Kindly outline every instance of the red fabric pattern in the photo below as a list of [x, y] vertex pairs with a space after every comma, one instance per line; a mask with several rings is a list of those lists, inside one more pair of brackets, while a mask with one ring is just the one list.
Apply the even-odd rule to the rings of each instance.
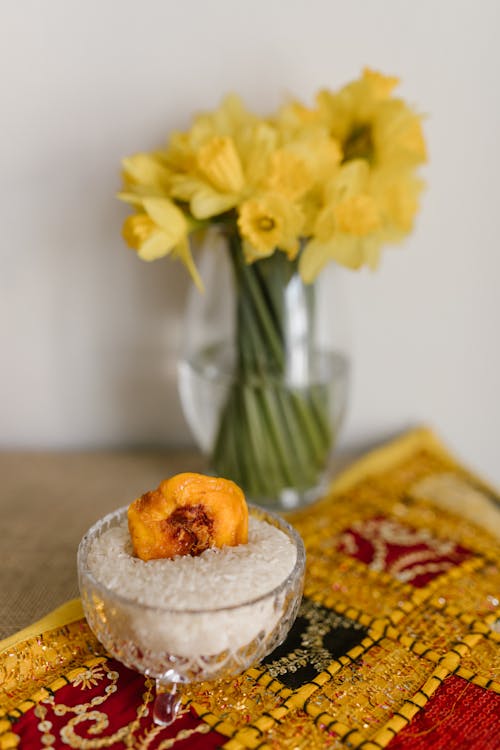
[[[33, 750], [47, 745], [46, 741], [53, 737], [50, 747], [56, 750], [68, 750], [68, 745], [64, 740], [64, 734], [68, 730], [68, 723], [80, 715], [68, 709], [62, 716], [60, 707], [70, 708], [89, 703], [96, 697], [107, 696], [105, 701], [82, 712], [85, 718], [72, 726], [69, 730], [80, 738], [94, 741], [114, 734], [137, 719], [137, 711], [143, 703], [143, 697], [147, 689], [144, 677], [113, 660], [109, 660], [99, 669], [94, 668], [88, 672], [94, 683], [86, 686], [77, 680], [55, 692], [53, 704], [41, 703], [38, 708], [32, 708], [15, 723], [12, 731], [20, 737], [20, 750]], [[154, 730], [151, 741], [147, 745], [148, 750], [155, 750], [168, 738], [175, 737], [182, 730], [193, 730], [204, 723], [192, 712], [183, 715], [170, 727], [155, 729], [151, 715], [153, 705], [150, 701], [148, 714], [139, 719], [134, 732], [135, 742], [133, 746], [138, 747], [149, 731]], [[174, 746], [191, 750], [210, 750], [221, 747], [227, 739], [217, 732], [210, 730], [205, 733], [194, 732], [186, 739], [179, 739]], [[104, 715], [107, 726], [93, 734], [97, 712]], [[123, 738], [105, 746], [114, 750], [123, 750], [127, 747]], [[106, 674], [119, 674], [115, 683]], [[105, 691], [114, 683], [117, 688], [111, 693]], [[69, 747], [80, 747], [78, 738], [75, 743], [70, 742]], [[44, 730], [47, 739], [41, 744]], [[40, 717], [40, 711], [45, 712], [45, 716]], [[89, 713], [94, 712], [94, 720]]]
[[483, 689], [456, 676], [450, 676], [442, 684], [431, 699], [406, 727], [389, 743], [386, 750], [463, 750], [500, 750], [500, 695]]
[[418, 588], [425, 586], [428, 582], [471, 556], [471, 552], [452, 541], [439, 539], [431, 535], [427, 530], [415, 529], [385, 517], [376, 517], [359, 521], [343, 531], [338, 542], [338, 550], [368, 565], [375, 570], [387, 572], [396, 578]]

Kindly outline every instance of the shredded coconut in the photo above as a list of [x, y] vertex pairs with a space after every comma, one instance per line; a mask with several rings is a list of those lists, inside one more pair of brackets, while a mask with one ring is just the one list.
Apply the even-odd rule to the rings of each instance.
[[[209, 549], [196, 557], [186, 556], [145, 562], [133, 556], [126, 518], [121, 524], [111, 528], [95, 539], [88, 553], [88, 566], [97, 581], [108, 589], [130, 600], [131, 605], [114, 605], [121, 609], [121, 637], [134, 639], [149, 648], [187, 656], [216, 654], [228, 649], [238, 649], [251, 641], [258, 633], [273, 628], [280, 616], [272, 598], [244, 605], [273, 590], [286, 579], [296, 563], [296, 548], [284, 533], [269, 523], [249, 517], [249, 543], [231, 547]], [[136, 604], [159, 608], [155, 610], [137, 609]], [[176, 612], [163, 613], [160, 608], [171, 609]], [[196, 614], [190, 613], [185, 610], [205, 610]]]

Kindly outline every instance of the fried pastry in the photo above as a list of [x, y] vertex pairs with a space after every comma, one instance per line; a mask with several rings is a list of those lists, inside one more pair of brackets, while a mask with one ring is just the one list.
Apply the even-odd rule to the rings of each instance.
[[229, 480], [195, 473], [181, 473], [161, 482], [157, 489], [144, 494], [133, 502], [128, 509], [128, 525], [135, 555], [144, 561], [160, 558], [170, 558], [180, 555], [198, 555], [210, 547], [234, 546], [248, 542], [248, 510], [243, 492], [236, 484]]

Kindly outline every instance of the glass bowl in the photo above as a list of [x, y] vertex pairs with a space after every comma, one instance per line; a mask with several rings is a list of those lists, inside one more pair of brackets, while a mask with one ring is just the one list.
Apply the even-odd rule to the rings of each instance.
[[296, 560], [293, 569], [281, 583], [267, 593], [241, 603], [212, 608], [209, 601], [204, 609], [181, 609], [173, 601], [171, 607], [151, 606], [126, 597], [100, 583], [89, 569], [88, 556], [93, 542], [107, 530], [122, 523], [126, 517], [127, 507], [121, 508], [99, 520], [83, 537], [78, 550], [78, 571], [80, 592], [85, 616], [94, 634], [112, 656], [127, 666], [156, 680], [157, 690], [154, 712], [155, 723], [165, 725], [173, 722], [181, 704], [176, 689], [178, 684], [232, 678], [262, 659], [283, 642], [295, 620], [302, 596], [305, 564], [305, 552], [301, 537], [287, 522], [272, 512], [249, 505], [250, 516], [273, 525], [286, 534], [296, 550]]

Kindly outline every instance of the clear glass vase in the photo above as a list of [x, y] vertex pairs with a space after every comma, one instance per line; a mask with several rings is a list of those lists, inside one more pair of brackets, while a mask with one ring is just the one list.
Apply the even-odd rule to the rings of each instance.
[[304, 285], [297, 269], [297, 260], [291, 261], [281, 251], [251, 264], [245, 263], [240, 239], [236, 231], [226, 227], [215, 227], [206, 234], [202, 246], [195, 250], [196, 260], [205, 288], [204, 293], [192, 288], [187, 303], [182, 355], [179, 365], [179, 389], [185, 417], [200, 448], [208, 457], [211, 470], [216, 474], [232, 479], [243, 488], [249, 500], [263, 506], [280, 510], [296, 509], [316, 499], [325, 487], [329, 463], [346, 407], [349, 366], [345, 353], [335, 347], [331, 317], [335, 301], [328, 301], [326, 314], [318, 309], [320, 301], [316, 284]]

